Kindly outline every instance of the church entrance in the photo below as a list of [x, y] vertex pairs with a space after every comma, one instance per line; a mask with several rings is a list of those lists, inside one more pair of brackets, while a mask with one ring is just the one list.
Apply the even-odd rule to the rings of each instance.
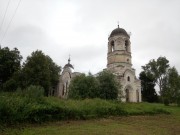
[[124, 90], [125, 94], [125, 98], [126, 102], [132, 102], [134, 100], [132, 99], [133, 97], [132, 93], [133, 95], [133, 90], [131, 86], [132, 85], [127, 85], [129, 86], [126, 86]]
[[126, 102], [129, 102], [129, 89], [126, 89]]

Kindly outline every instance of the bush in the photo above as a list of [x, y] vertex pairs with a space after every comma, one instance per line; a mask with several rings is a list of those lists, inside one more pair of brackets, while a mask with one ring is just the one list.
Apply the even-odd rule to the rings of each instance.
[[114, 100], [112, 99], [116, 99], [119, 97], [117, 96], [122, 94], [121, 91], [121, 87], [122, 87], [115, 76], [115, 74], [114, 76], [111, 72], [107, 71], [103, 71], [102, 73], [101, 71], [97, 77], [98, 80], [100, 85], [99, 94], [99, 98], [103, 99]]
[[3, 86], [3, 91], [15, 91], [17, 87], [17, 83], [14, 79], [10, 79], [4, 83]]
[[[10, 93], [1, 93], [0, 96], [0, 123], [5, 124], [12, 124], [26, 122], [40, 123], [46, 121], [66, 120], [73, 119], [82, 119], [99, 118], [111, 116], [120, 116], [150, 114], [150, 115], [155, 114], [165, 114], [169, 113], [163, 106], [144, 103], [135, 104], [131, 103], [123, 103], [116, 101], [110, 101], [99, 99], [72, 100], [63, 100], [53, 97], [43, 97], [40, 101], [39, 98], [43, 92], [42, 91], [40, 95], [36, 90], [42, 88], [32, 86], [22, 92]], [[32, 94], [36, 94], [33, 98]], [[28, 92], [25, 94], [23, 93], [26, 91]]]
[[44, 91], [43, 87], [39, 86], [32, 85], [30, 86], [23, 91], [23, 95], [27, 98], [31, 99], [35, 99], [38, 100], [43, 98], [44, 96]]
[[169, 106], [169, 99], [165, 98], [164, 101], [164, 105]]
[[91, 75], [87, 76], [84, 74], [77, 76], [71, 81], [69, 89], [68, 97], [72, 99], [82, 99], [91, 98], [95, 98], [99, 97], [99, 83], [96, 78]]
[[115, 99], [117, 100], [119, 94], [121, 97], [121, 86], [117, 79], [111, 72], [107, 71], [103, 71], [102, 73], [101, 71], [97, 77], [92, 76], [91, 74], [87, 76], [84, 74], [77, 76], [71, 81], [69, 88], [69, 92], [68, 94], [69, 98], [74, 99], [79, 99], [94, 98], [98, 98], [111, 100]]
[[177, 104], [180, 108], [180, 95], [177, 99]]

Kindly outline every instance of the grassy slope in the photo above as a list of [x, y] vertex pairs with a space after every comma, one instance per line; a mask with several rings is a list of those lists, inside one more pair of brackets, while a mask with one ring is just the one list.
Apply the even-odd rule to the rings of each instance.
[[179, 107], [171, 106], [167, 107], [161, 104], [155, 104], [142, 103], [138, 104], [123, 104], [126, 109], [130, 112], [140, 111], [144, 108], [145, 110], [149, 110], [155, 107], [156, 108], [162, 108], [172, 113], [169, 115], [165, 115], [163, 114], [151, 116], [147, 115], [134, 116], [122, 117], [113, 117], [97, 119], [90, 120], [66, 121], [65, 121], [46, 123], [39, 125], [38, 124], [32, 125], [28, 124], [25, 126], [19, 125], [21, 126], [17, 126], [14, 128], [8, 128], [2, 133], [0, 134], [5, 135], [12, 135], [16, 134], [21, 135], [37, 135], [35, 134], [42, 135], [71, 135], [69, 134], [78, 135], [111, 135], [118, 135], [116, 134], [125, 135], [146, 135], [144, 134], [153, 135], [179, 135], [180, 133], [180, 109]]
[[34, 123], [41, 123], [46, 121], [69, 120], [87, 119], [98, 118], [103, 118], [109, 116], [120, 116], [137, 115], [152, 114], [150, 115], [159, 114], [165, 114], [169, 113], [163, 106], [157, 105], [152, 105], [147, 103], [139, 104], [129, 104], [121, 103], [117, 101], [109, 101], [98, 99], [73, 100], [62, 100], [58, 98], [52, 97], [41, 97], [43, 98], [27, 97], [22, 95], [18, 95], [18, 93], [13, 93], [10, 95], [8, 94], [0, 95], [0, 123], [8, 124], [25, 123], [33, 122]]

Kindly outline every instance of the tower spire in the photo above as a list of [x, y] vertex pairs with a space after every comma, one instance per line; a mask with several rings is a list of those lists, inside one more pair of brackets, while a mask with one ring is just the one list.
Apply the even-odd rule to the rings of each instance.
[[119, 27], [119, 20], [118, 22], [118, 29]]
[[70, 56], [69, 54], [68, 64], [70, 64], [70, 60], [71, 62], [70, 57]]

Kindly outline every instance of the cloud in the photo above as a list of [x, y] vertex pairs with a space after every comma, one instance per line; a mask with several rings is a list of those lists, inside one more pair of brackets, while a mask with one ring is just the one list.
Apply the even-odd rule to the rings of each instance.
[[[161, 56], [165, 56], [170, 60], [170, 64], [176, 67], [180, 73], [179, 55], [180, 49], [179, 43], [180, 27], [180, 0], [175, 0], [171, 1], [167, 0], [139, 0], [138, 2], [133, 0], [99, 0], [95, 1], [87, 0], [71, 0], [67, 1], [63, 0], [31, 0], [29, 1], [22, 1], [20, 6], [3, 42], [3, 46], [16, 47], [20, 50], [24, 58], [32, 52], [38, 49], [42, 50], [46, 54], [50, 56], [57, 64], [64, 66], [67, 62], [70, 53], [72, 61], [72, 63], [75, 67], [75, 71], [86, 72], [90, 71], [96, 73], [106, 67], [107, 61], [107, 50], [108, 36], [111, 32], [111, 31], [117, 27], [117, 21], [119, 21], [120, 27], [124, 28], [127, 32], [131, 32], [132, 58], [133, 67], [137, 70], [137, 75], [141, 70], [141, 66], [149, 62], [150, 59], [155, 59]], [[8, 15], [2, 29], [4, 31], [6, 26], [18, 0], [13, 0], [10, 7], [9, 6]], [[0, 23], [7, 3], [6, 0], [0, 0]]]

